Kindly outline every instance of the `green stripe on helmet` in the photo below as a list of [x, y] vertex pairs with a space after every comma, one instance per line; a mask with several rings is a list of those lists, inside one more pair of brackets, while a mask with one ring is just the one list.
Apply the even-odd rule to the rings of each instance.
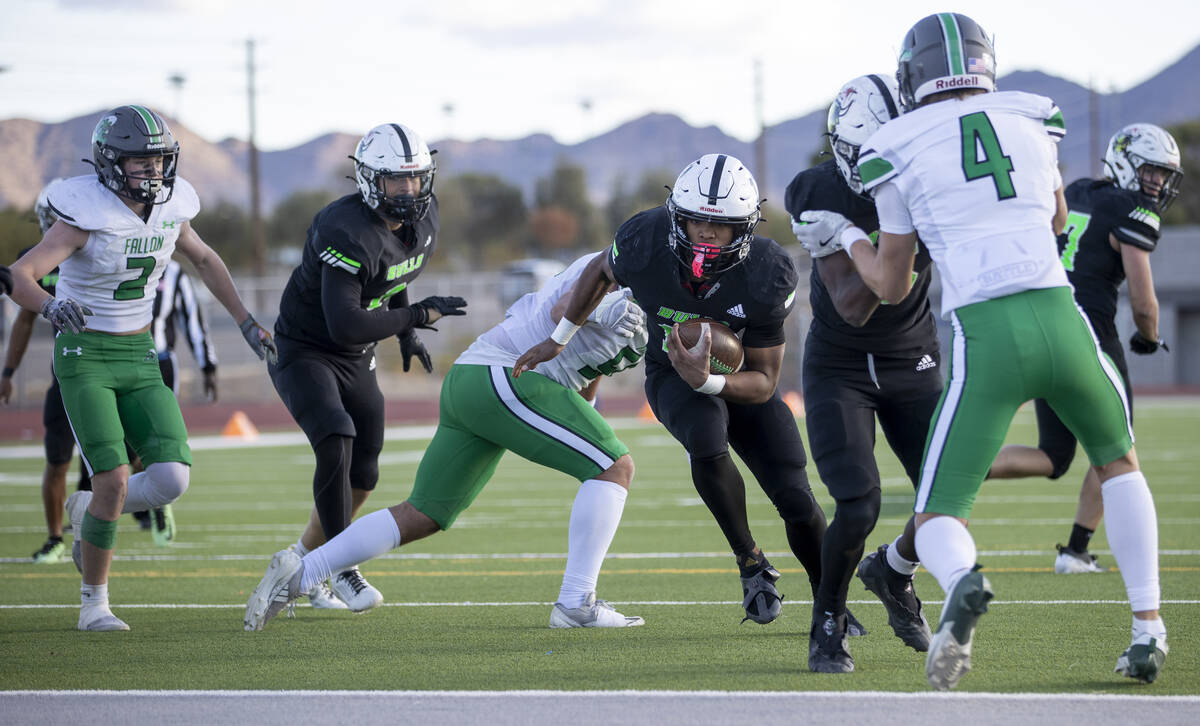
[[159, 135], [164, 133], [156, 121], [153, 114], [149, 110], [144, 107], [136, 105], [129, 106], [141, 116], [147, 128], [148, 135]]
[[950, 75], [962, 75], [966, 73], [962, 40], [955, 15], [951, 13], [940, 13], [938, 16], [942, 24], [946, 41], [948, 70]]

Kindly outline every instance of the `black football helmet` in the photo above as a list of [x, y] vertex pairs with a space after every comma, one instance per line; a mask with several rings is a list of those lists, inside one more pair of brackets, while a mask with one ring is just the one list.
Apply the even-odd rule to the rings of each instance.
[[[163, 204], [172, 196], [180, 147], [162, 116], [144, 106], [128, 105], [114, 109], [103, 116], [95, 128], [92, 139], [93, 160], [83, 159], [95, 167], [99, 180], [104, 186], [117, 195], [142, 204]], [[133, 157], [163, 157], [162, 175], [151, 177], [129, 177], [121, 165], [121, 160]]]
[[912, 110], [928, 95], [952, 90], [971, 89], [995, 90], [995, 61], [992, 41], [973, 19], [958, 13], [939, 13], [924, 18], [916, 23], [905, 36], [898, 62], [897, 78], [901, 103], [906, 111]]

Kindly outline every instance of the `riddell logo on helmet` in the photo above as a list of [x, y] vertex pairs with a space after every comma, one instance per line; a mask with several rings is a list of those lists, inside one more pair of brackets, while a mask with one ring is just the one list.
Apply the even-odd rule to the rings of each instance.
[[935, 83], [935, 90], [943, 90], [959, 88], [976, 86], [980, 85], [979, 76], [975, 75], [964, 77], [958, 77], [947, 80], [937, 80]]
[[705, 206], [701, 205], [697, 211], [719, 214], [724, 214], [724, 209], [712, 207]]

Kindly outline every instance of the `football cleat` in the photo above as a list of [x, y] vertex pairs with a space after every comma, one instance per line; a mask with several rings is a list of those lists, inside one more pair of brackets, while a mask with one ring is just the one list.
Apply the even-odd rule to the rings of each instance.
[[357, 566], [339, 572], [332, 580], [332, 592], [346, 604], [351, 611], [359, 613], [375, 608], [383, 602], [383, 597], [379, 590], [370, 585], [361, 574]]
[[81, 607], [77, 630], [95, 632], [129, 631], [130, 627], [112, 613], [106, 602], [102, 604], [90, 605]]
[[264, 576], [249, 598], [244, 616], [244, 628], [248, 631], [262, 630], [266, 623], [281, 612], [294, 600], [302, 594], [299, 589], [303, 573], [303, 566], [300, 557], [290, 550], [281, 550], [273, 556]]
[[780, 573], [763, 558], [761, 568], [750, 577], [740, 577], [744, 596], [743, 605], [746, 615], [741, 622], [751, 620], [759, 624], [767, 624], [773, 622], [781, 613], [783, 596], [779, 593], [774, 584], [781, 577]]
[[857, 637], [866, 636], [868, 633], [864, 626], [856, 619], [852, 612], [847, 609], [846, 611], [847, 623], [847, 635], [850, 637]]
[[1132, 645], [1119, 656], [1114, 672], [1147, 683], [1154, 682], [1165, 663], [1165, 659], [1169, 649], [1165, 640], [1153, 637], [1148, 634], [1144, 634], [1134, 638]]
[[854, 661], [848, 649], [848, 626], [846, 613], [836, 616], [828, 611], [814, 621], [810, 629], [809, 652], [809, 671], [820, 673], [848, 673], [854, 671]]
[[82, 522], [93, 495], [92, 491], [77, 491], [68, 497], [65, 504], [65, 509], [72, 528], [73, 535], [72, 558], [77, 569], [82, 575]]
[[162, 507], [153, 509], [150, 514], [152, 538], [156, 545], [160, 547], [167, 547], [171, 545], [175, 537], [176, 531], [172, 508], [169, 503]]
[[1088, 552], [1078, 552], [1066, 546], [1056, 545], [1058, 553], [1055, 562], [1055, 574], [1077, 574], [1106, 572], [1107, 568], [1098, 565], [1096, 556]]
[[980, 616], [987, 612], [987, 604], [994, 596], [989, 581], [976, 570], [962, 577], [945, 600], [937, 632], [932, 637], [926, 662], [926, 673], [929, 684], [935, 689], [941, 691], [953, 688], [965, 673], [969, 671], [974, 631]]
[[580, 607], [567, 609], [561, 603], [555, 603], [551, 612], [549, 622], [550, 628], [619, 628], [639, 626], [644, 624], [643, 618], [635, 616], [625, 616], [617, 611], [606, 601], [596, 599], [596, 592], [589, 592]]
[[32, 562], [35, 564], [53, 564], [59, 562], [65, 554], [67, 548], [61, 538], [48, 538], [39, 550], [32, 554]]
[[918, 652], [928, 652], [931, 635], [930, 627], [922, 611], [921, 602], [914, 592], [913, 578], [897, 573], [888, 566], [886, 559], [887, 544], [868, 555], [859, 565], [856, 572], [866, 589], [876, 595], [884, 605], [888, 615], [888, 622], [894, 633], [906, 645]]
[[328, 581], [324, 581], [316, 584], [306, 593], [303, 596], [308, 598], [311, 607], [318, 609], [348, 609], [348, 605], [336, 596], [330, 587]]

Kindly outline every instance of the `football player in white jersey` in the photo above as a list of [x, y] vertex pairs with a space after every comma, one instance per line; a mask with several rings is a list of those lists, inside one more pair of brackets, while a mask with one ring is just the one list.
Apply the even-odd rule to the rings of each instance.
[[628, 450], [601, 415], [584, 398], [593, 398], [600, 375], [611, 375], [636, 365], [644, 357], [649, 336], [644, 314], [626, 290], [611, 291], [557, 357], [514, 379], [511, 368], [525, 350], [548, 337], [562, 318], [574, 284], [595, 254], [582, 257], [536, 292], [524, 296], [509, 308], [504, 321], [481, 335], [453, 364], [442, 385], [438, 427], [419, 465], [412, 493], [404, 503], [362, 517], [326, 543], [300, 558], [291, 548], [277, 553], [248, 602], [244, 619], [245, 630], [259, 630], [288, 604], [333, 574], [449, 527], [487, 484], [506, 450], [580, 480], [568, 528], [568, 556], [560, 592], [549, 621], [552, 628], [593, 627], [625, 627], [643, 625], [642, 617], [626, 617], [595, 595], [599, 571], [620, 520], [634, 469]]
[[860, 176], [877, 203], [881, 233], [877, 250], [862, 231], [848, 224], [838, 237], [866, 283], [883, 299], [901, 300], [909, 291], [917, 234], [928, 247], [943, 280], [942, 309], [954, 328], [949, 380], [930, 430], [916, 502], [918, 556], [948, 595], [925, 663], [928, 682], [939, 691], [953, 687], [969, 668], [974, 628], [993, 595], [989, 581], [977, 569], [975, 544], [966, 527], [974, 499], [1020, 404], [1043, 397], [1082, 443], [1102, 483], [1106, 528], [1133, 609], [1132, 644], [1117, 659], [1117, 672], [1149, 683], [1157, 677], [1167, 653], [1165, 628], [1159, 615], [1156, 514], [1152, 497], [1137, 462], [1123, 384], [1074, 301], [1055, 241], [1068, 216], [1055, 145], [1065, 132], [1062, 115], [1048, 98], [1017, 92], [994, 93], [994, 59], [991, 40], [973, 20], [961, 14], [943, 13], [923, 18], [906, 34], [896, 75], [908, 113], [880, 128], [863, 146], [859, 161]]
[[[239, 324], [245, 338], [260, 359], [275, 356], [273, 339], [247, 311], [221, 258], [194, 232], [189, 221], [199, 212], [199, 201], [191, 185], [176, 175], [179, 147], [162, 116], [142, 106], [119, 106], [102, 117], [91, 138], [95, 174], [66, 179], [53, 187], [47, 203], [58, 219], [35, 247], [13, 265], [14, 299], [24, 308], [39, 312], [57, 328], [53, 363], [70, 423], [93, 483], [93, 491], [73, 493], [65, 505], [75, 534], [73, 556], [82, 576], [79, 630], [106, 631], [130, 629], [109, 609], [107, 584], [119, 514], [162, 507], [178, 498], [188, 487], [191, 459], [186, 430], [175, 394], [163, 383], [150, 330], [156, 285], [176, 248], [192, 262], [201, 278]], [[36, 282], [57, 266], [60, 270], [55, 296], [48, 295]], [[131, 477], [125, 446], [127, 438], [147, 468]]]

